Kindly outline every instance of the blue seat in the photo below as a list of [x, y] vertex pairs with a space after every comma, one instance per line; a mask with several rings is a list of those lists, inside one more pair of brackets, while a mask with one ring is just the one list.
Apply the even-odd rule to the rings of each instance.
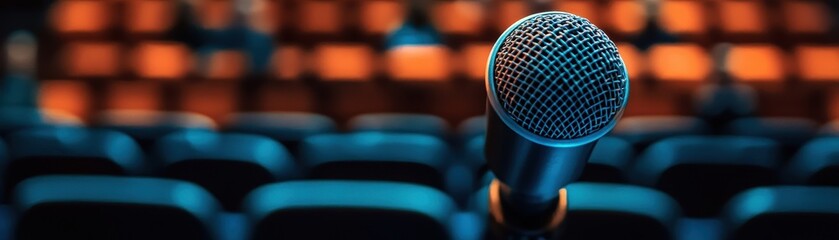
[[476, 137], [485, 135], [487, 128], [487, 121], [486, 116], [482, 115], [478, 116], [472, 117], [463, 121], [458, 127], [458, 131], [462, 141], [469, 141]]
[[95, 118], [94, 124], [99, 127], [122, 132], [130, 136], [136, 140], [144, 150], [148, 151], [153, 147], [156, 140], [170, 133], [182, 130], [193, 129], [215, 129], [215, 123], [208, 117], [196, 113], [178, 112], [147, 111], [141, 110], [111, 110], [102, 112]]
[[613, 137], [604, 137], [599, 140], [595, 146], [583, 172], [578, 181], [600, 182], [623, 183], [627, 183], [627, 173], [635, 155], [635, 152], [630, 143], [622, 139]]
[[784, 239], [839, 239], [839, 200], [839, 187], [781, 186], [776, 187], [764, 187], [752, 189], [739, 194], [729, 202], [722, 217], [728, 230], [729, 238], [733, 240], [760, 239], [777, 240]]
[[424, 186], [405, 183], [364, 181], [311, 180], [277, 183], [258, 188], [249, 195], [245, 203], [245, 213], [253, 224], [251, 239], [259, 240], [264, 239], [450, 239], [450, 221], [457, 208], [454, 201], [438, 190]]
[[46, 125], [43, 114], [41, 111], [36, 108], [8, 107], [2, 107], [0, 110], [0, 137], [5, 136], [14, 131], [27, 128], [42, 126]]
[[333, 133], [337, 130], [336, 123], [331, 119], [323, 115], [311, 113], [293, 112], [271, 112], [267, 113], [239, 113], [231, 116], [225, 131], [232, 132], [265, 135], [283, 144], [295, 156], [299, 156], [299, 143], [307, 137], [319, 134]]
[[[678, 205], [674, 200], [665, 194], [656, 190], [637, 186], [606, 183], [573, 183], [567, 186], [568, 210], [559, 239], [674, 239], [676, 223], [682, 215]], [[482, 219], [488, 219], [488, 187], [484, 187], [476, 193], [468, 207], [486, 217]]]
[[201, 239], [211, 239], [215, 238], [211, 231], [219, 210], [219, 206], [212, 196], [195, 184], [181, 181], [149, 178], [98, 176], [79, 176], [55, 175], [32, 178], [21, 183], [15, 194], [14, 207], [20, 215], [14, 232], [16, 239]]
[[704, 135], [710, 133], [710, 126], [701, 119], [692, 117], [660, 116], [637, 116], [633, 117], [625, 117], [619, 122], [611, 133], [612, 136], [621, 138], [631, 143], [635, 150], [640, 152], [654, 142], [670, 137], [692, 135]]
[[359, 132], [366, 132], [375, 131], [382, 132], [403, 133], [424, 134], [442, 138], [446, 137], [450, 127], [446, 121], [439, 117], [433, 115], [419, 114], [378, 113], [374, 114], [361, 114], [349, 120], [349, 127], [352, 131]]
[[290, 179], [299, 172], [291, 156], [283, 146], [267, 137], [255, 135], [228, 133], [219, 133], [203, 130], [185, 130], [170, 134], [158, 140], [155, 151], [162, 159], [165, 164], [163, 176], [193, 182], [205, 188], [217, 198], [226, 210], [238, 210], [245, 195], [258, 186], [277, 181]]
[[305, 139], [301, 147], [301, 153], [306, 165], [310, 171], [308, 177], [318, 179], [352, 179], [397, 181], [421, 184], [443, 189], [444, 178], [449, 156], [446, 144], [438, 138], [426, 135], [390, 133], [369, 132], [367, 133], [337, 134], [328, 134], [315, 136]]
[[[628, 179], [627, 175], [633, 160], [635, 153], [631, 145], [626, 141], [622, 139], [613, 137], [603, 137], [597, 142], [587, 163], [578, 181], [601, 182], [622, 183], [626, 183]], [[482, 136], [474, 139], [468, 143], [466, 158], [475, 165], [479, 164], [484, 167], [479, 170], [479, 176], [484, 176], [481, 181], [482, 186], [487, 185], [495, 177], [486, 177], [483, 173], [488, 170], [483, 156], [484, 140]]]
[[785, 168], [784, 177], [789, 183], [798, 184], [823, 185], [839, 186], [839, 137], [825, 137], [812, 140], [804, 145], [792, 159], [787, 167]]
[[716, 215], [729, 198], [740, 191], [753, 187], [776, 184], [778, 180], [777, 168], [780, 163], [780, 145], [769, 139], [750, 137], [720, 136], [687, 136], [666, 139], [652, 145], [640, 156], [630, 175], [631, 181], [644, 185], [654, 187], [673, 196], [681, 205], [687, 215], [693, 217], [706, 217]]
[[727, 126], [726, 130], [729, 134], [743, 136], [763, 137], [775, 140], [782, 145], [783, 154], [787, 157], [791, 156], [798, 148], [817, 134], [819, 125], [812, 120], [800, 118], [774, 117], [769, 118], [744, 118], [733, 121]]
[[43, 127], [20, 130], [8, 136], [10, 160], [3, 166], [5, 192], [9, 194], [19, 182], [27, 178], [40, 175], [61, 174], [91, 174], [114, 175], [133, 175], [142, 173], [146, 170], [142, 152], [135, 142], [126, 135], [115, 131], [88, 129], [73, 127]]

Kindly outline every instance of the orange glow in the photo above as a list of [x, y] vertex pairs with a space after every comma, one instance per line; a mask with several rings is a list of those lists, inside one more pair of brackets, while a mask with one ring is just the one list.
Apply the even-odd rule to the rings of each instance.
[[222, 125], [230, 113], [234, 112], [238, 106], [238, 90], [235, 85], [225, 82], [215, 82], [213, 83], [205, 83], [185, 85], [180, 93], [181, 99], [180, 105], [181, 110], [203, 114], [214, 120], [217, 124]]
[[318, 46], [314, 52], [313, 67], [321, 78], [326, 81], [370, 81], [375, 64], [375, 60], [373, 50], [366, 46], [362, 45], [340, 44], [328, 44]]
[[502, 32], [512, 25], [514, 23], [524, 17], [529, 15], [529, 11], [527, 6], [524, 1], [520, 0], [509, 0], [500, 2], [496, 9], [496, 14], [494, 14], [494, 18], [496, 21], [496, 31]]
[[827, 12], [827, 8], [823, 3], [814, 1], [810, 2], [800, 1], [783, 1], [781, 9], [783, 10], [784, 18], [783, 24], [784, 23], [787, 30], [794, 33], [826, 33], [829, 29], [829, 16]]
[[730, 51], [727, 62], [728, 64], [727, 68], [736, 79], [742, 81], [758, 81], [779, 82], [783, 81], [786, 74], [783, 60], [784, 58], [782, 51], [778, 47], [765, 44], [752, 44], [748, 45], [741, 45], [733, 47]]
[[127, 10], [126, 21], [125, 23], [127, 31], [135, 33], [162, 33], [169, 29], [173, 23], [175, 7], [172, 1], [146, 0], [133, 0], [131, 1], [127, 1]]
[[303, 71], [304, 52], [299, 47], [293, 46], [283, 46], [274, 52], [272, 59], [272, 64], [274, 67], [273, 71], [277, 78], [281, 80], [297, 80]]
[[797, 62], [798, 70], [801, 79], [808, 81], [839, 81], [839, 46], [800, 46], [795, 48], [795, 58]]
[[610, 24], [615, 31], [624, 34], [635, 34], [641, 31], [646, 26], [646, 11], [642, 3], [635, 0], [625, 0], [621, 1], [612, 1], [609, 7]]
[[299, 21], [295, 24], [300, 24], [301, 30], [308, 33], [335, 33], [339, 31], [341, 27], [341, 22], [343, 18], [342, 12], [347, 11], [342, 9], [338, 1], [300, 1], [299, 10], [300, 17], [298, 17]]
[[402, 1], [382, 0], [372, 0], [368, 1], [363, 1], [361, 7], [360, 19], [364, 32], [375, 34], [385, 34], [402, 22], [404, 9], [403, 2]]
[[201, 25], [207, 28], [214, 29], [221, 29], [232, 23], [235, 12], [233, 0], [199, 0], [197, 1], [196, 13], [199, 17]]
[[107, 1], [88, 1], [66, 0], [64, 1], [57, 1], [53, 6], [51, 19], [52, 25], [58, 32], [69, 33], [92, 33], [104, 31], [110, 26], [112, 20], [111, 15], [110, 3]]
[[156, 82], [142, 81], [113, 81], [108, 84], [104, 99], [104, 107], [107, 109], [121, 109], [144, 110], [156, 110], [161, 109], [162, 104], [161, 101], [160, 87]]
[[491, 43], [485, 43], [483, 44], [471, 44], [464, 47], [462, 51], [462, 60], [464, 61], [465, 69], [466, 76], [471, 80], [484, 81], [487, 69], [487, 64], [488, 58], [493, 46]]
[[648, 55], [649, 64], [651, 74], [656, 78], [662, 81], [688, 81], [697, 82], [706, 79], [711, 67], [711, 62], [707, 52], [702, 48], [695, 44], [662, 44], [654, 46], [649, 50]]
[[205, 72], [205, 76], [210, 79], [238, 80], [244, 75], [247, 60], [242, 52], [231, 50], [225, 50], [212, 53], [207, 60]]
[[41, 82], [39, 92], [39, 102], [41, 108], [59, 110], [77, 116], [84, 118], [88, 114], [89, 110], [91, 93], [86, 82], [74, 80], [49, 80]]
[[63, 53], [63, 63], [69, 75], [81, 77], [100, 77], [115, 76], [120, 72], [121, 66], [121, 50], [118, 44], [110, 42], [80, 42], [76, 43], [69, 43]]
[[706, 23], [706, 13], [703, 1], [660, 1], [660, 14], [657, 19], [668, 32], [679, 34], [702, 34], [706, 33], [708, 27]]
[[448, 79], [451, 71], [451, 66], [449, 62], [451, 53], [448, 48], [443, 46], [403, 46], [387, 51], [386, 56], [388, 69], [388, 73], [394, 80], [401, 81], [444, 81]]
[[745, 33], [750, 34], [765, 33], [767, 30], [765, 11], [766, 11], [763, 5], [760, 1], [717, 1], [720, 6], [719, 12], [721, 17], [720, 22], [721, 26], [724, 32], [733, 33]]
[[638, 77], [641, 75], [645, 68], [645, 62], [642, 55], [639, 51], [634, 45], [627, 43], [616, 43], [619, 53], [624, 61], [628, 74], [631, 79]]
[[580, 0], [573, 0], [569, 1], [554, 1], [554, 9], [561, 11], [567, 12], [583, 17], [587, 19], [591, 22], [596, 25], [600, 25], [600, 19], [598, 15], [597, 8], [594, 1]]
[[182, 44], [174, 42], [145, 42], [136, 47], [133, 53], [133, 64], [135, 71], [140, 77], [156, 79], [175, 79], [184, 77], [190, 71], [192, 64], [191, 55], [188, 48]]
[[483, 30], [483, 23], [485, 20], [485, 13], [484, 8], [479, 1], [453, 1], [449, 2], [440, 2], [436, 4], [433, 11], [435, 23], [442, 32], [452, 34], [477, 35]]
[[[489, 186], [489, 212], [493, 220], [497, 223], [504, 223], [504, 215], [503, 206], [501, 202], [501, 188], [506, 187], [496, 179], [494, 179]], [[563, 221], [567, 213], [568, 207], [567, 189], [563, 188], [558, 191], [558, 195], [557, 206], [553, 216], [548, 224], [541, 229], [543, 231], [550, 231], [558, 228]]]

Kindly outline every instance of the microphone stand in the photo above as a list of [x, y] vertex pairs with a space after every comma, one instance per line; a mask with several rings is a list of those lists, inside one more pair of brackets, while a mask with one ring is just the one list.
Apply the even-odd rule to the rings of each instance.
[[490, 225], [488, 239], [544, 240], [551, 239], [558, 239], [562, 230], [562, 223], [566, 216], [568, 207], [567, 196], [567, 192], [565, 188], [559, 190], [556, 197], [546, 202], [532, 203], [525, 203], [515, 200], [507, 187], [497, 179], [494, 179], [489, 188], [489, 207]]

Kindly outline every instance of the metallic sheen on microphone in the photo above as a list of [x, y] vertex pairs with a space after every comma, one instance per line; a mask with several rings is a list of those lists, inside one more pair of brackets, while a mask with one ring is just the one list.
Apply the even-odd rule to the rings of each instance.
[[584, 18], [566, 12], [544, 12], [528, 16], [511, 25], [496, 42], [488, 59], [486, 81], [488, 101], [488, 126], [485, 148], [486, 158], [489, 166], [506, 191], [505, 196], [516, 205], [532, 206], [551, 201], [557, 197], [558, 190], [579, 177], [596, 141], [612, 129], [622, 114], [628, 99], [629, 81], [626, 69], [615, 44], [599, 29]]

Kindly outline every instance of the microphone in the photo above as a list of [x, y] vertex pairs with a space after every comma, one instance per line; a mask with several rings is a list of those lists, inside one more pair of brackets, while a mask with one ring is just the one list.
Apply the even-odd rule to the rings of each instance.
[[629, 89], [629, 81], [626, 69], [615, 45], [604, 32], [584, 18], [566, 12], [544, 12], [528, 16], [511, 25], [496, 42], [490, 54], [487, 65], [486, 86], [488, 101], [485, 152], [487, 164], [496, 177], [490, 188], [490, 212], [494, 223], [503, 227], [505, 232], [512, 232], [521, 235], [540, 235], [557, 229], [568, 206], [563, 187], [578, 178], [597, 141], [614, 127], [627, 104]]

